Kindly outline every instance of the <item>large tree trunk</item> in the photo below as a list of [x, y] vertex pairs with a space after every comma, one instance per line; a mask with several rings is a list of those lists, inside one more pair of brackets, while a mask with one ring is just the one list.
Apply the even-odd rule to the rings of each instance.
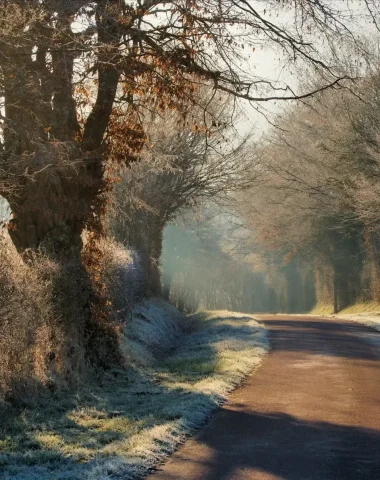
[[30, 174], [23, 179], [23, 183], [19, 188], [17, 194], [8, 198], [13, 217], [9, 225], [10, 235], [17, 249], [21, 253], [28, 249], [36, 249], [42, 247], [48, 253], [59, 253], [64, 249], [68, 255], [73, 250], [81, 251], [81, 235], [91, 213], [95, 201], [103, 186], [103, 169], [100, 153], [96, 162], [84, 163], [79, 150], [74, 148], [48, 146], [43, 152], [34, 155], [31, 161], [26, 166]]
[[[62, 163], [62, 158], [55, 156], [63, 154], [54, 147], [35, 157], [29, 165], [30, 176], [26, 177], [19, 194], [9, 199], [13, 217], [9, 225], [9, 233], [13, 242], [25, 261], [30, 262], [41, 252], [55, 263], [55, 272], [50, 281], [53, 293], [51, 300], [55, 318], [59, 322], [66, 337], [65, 341], [69, 345], [73, 336], [83, 349], [87, 363], [96, 368], [105, 368], [121, 363], [118, 338], [116, 331], [105, 315], [105, 309], [98, 315], [102, 304], [101, 295], [83, 261], [82, 233], [91, 215], [95, 214], [94, 206], [103, 187], [103, 171], [101, 155], [88, 163], [77, 161], [73, 156]], [[46, 165], [35, 177], [32, 173], [37, 170], [38, 165]]]
[[[81, 2], [75, 2], [38, 7], [39, 15], [35, 16], [34, 2], [12, 2], [19, 5], [20, 26], [27, 25], [28, 29], [13, 42], [6, 38], [1, 43], [0, 65], [4, 103], [2, 130], [3, 134], [2, 167], [12, 181], [12, 188], [5, 194], [14, 216], [9, 224], [9, 232], [14, 245], [26, 261], [33, 261], [34, 252], [41, 251], [57, 265], [57, 275], [52, 281], [55, 294], [52, 299], [57, 316], [63, 324], [78, 321], [78, 332], [90, 361], [96, 365], [109, 366], [118, 356], [118, 341], [111, 324], [107, 322], [105, 294], [89, 266], [94, 260], [89, 252], [83, 264], [82, 240], [81, 235], [86, 226], [95, 226], [101, 214], [101, 194], [105, 188], [104, 171], [104, 150], [105, 144], [104, 137], [112, 112], [120, 74], [118, 66], [121, 33], [117, 19], [122, 8], [117, 0], [104, 1], [94, 5], [97, 31], [97, 43], [103, 47], [96, 48], [92, 73], [97, 73], [96, 100], [86, 119], [79, 120], [81, 110], [76, 103], [78, 96], [75, 92], [75, 60], [83, 54], [86, 41], [78, 48], [78, 37], [70, 27]], [[11, 18], [14, 6], [10, 5], [10, 10], [4, 10], [5, 20], [7, 13]], [[80, 84], [86, 94], [87, 81]], [[75, 291], [70, 290], [70, 284], [76, 285]], [[77, 305], [72, 312], [71, 304]], [[29, 11], [29, 3], [34, 3]]]

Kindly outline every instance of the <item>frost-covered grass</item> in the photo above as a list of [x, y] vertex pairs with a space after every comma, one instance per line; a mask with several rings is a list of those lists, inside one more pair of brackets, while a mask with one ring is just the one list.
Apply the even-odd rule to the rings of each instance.
[[57, 394], [43, 400], [36, 408], [10, 412], [3, 416], [0, 432], [0, 478], [20, 480], [103, 480], [119, 478], [124, 480], [139, 478], [171, 452], [195, 429], [204, 424], [211, 414], [226, 398], [228, 393], [259, 365], [268, 348], [267, 336], [264, 328], [249, 315], [227, 312], [212, 312], [200, 313], [184, 319], [171, 307], [159, 301], [145, 303], [136, 307], [133, 319], [125, 330], [124, 353], [130, 357], [130, 366], [125, 370], [114, 370], [103, 377], [101, 386], [85, 387], [76, 394]]
[[318, 303], [309, 313], [311, 315], [329, 315], [333, 314], [333, 305], [329, 304]]
[[308, 315], [326, 316], [339, 318], [360, 323], [380, 331], [380, 304], [376, 302], [358, 302], [342, 310], [337, 314], [333, 314], [333, 309], [332, 305], [318, 304]]
[[363, 302], [359, 303], [356, 303], [344, 309], [340, 312], [338, 313], [343, 314], [369, 314], [367, 313], [374, 314], [380, 314], [380, 304], [376, 302]]
[[357, 303], [353, 305], [348, 307], [340, 312], [336, 316], [343, 319], [358, 322], [375, 329], [380, 331], [380, 304], [375, 302], [370, 302], [366, 303]]
[[[368, 315], [373, 316], [380, 315], [380, 304], [376, 302], [359, 302], [351, 305], [340, 311], [338, 315], [360, 315], [358, 316]], [[317, 304], [308, 314], [315, 315], [333, 315], [333, 306], [330, 304]]]

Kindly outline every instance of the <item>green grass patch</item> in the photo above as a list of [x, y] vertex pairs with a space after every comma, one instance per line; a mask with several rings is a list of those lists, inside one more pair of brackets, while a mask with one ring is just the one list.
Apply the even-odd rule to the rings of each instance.
[[194, 373], [201, 374], [205, 375], [214, 373], [217, 369], [217, 362], [214, 360], [208, 360], [201, 358], [195, 358], [191, 359], [187, 359], [167, 362], [166, 364], [168, 368], [171, 372], [182, 373]]

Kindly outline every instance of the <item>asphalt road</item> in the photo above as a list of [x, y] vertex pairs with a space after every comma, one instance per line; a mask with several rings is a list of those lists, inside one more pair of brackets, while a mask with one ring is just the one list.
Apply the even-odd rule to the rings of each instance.
[[245, 385], [234, 392], [228, 404], [221, 408], [207, 427], [181, 447], [158, 472], [149, 476], [150, 480], [348, 480], [380, 480], [380, 333], [358, 324], [337, 319], [323, 319], [318, 317], [284, 316], [260, 316], [269, 329], [272, 349], [257, 372], [249, 378]]

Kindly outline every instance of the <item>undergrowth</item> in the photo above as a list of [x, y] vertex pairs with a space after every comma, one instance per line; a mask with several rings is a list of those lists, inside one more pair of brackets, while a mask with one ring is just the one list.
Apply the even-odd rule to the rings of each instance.
[[[117, 478], [132, 479], [140, 477], [176, 448], [192, 430], [203, 424], [215, 408], [225, 400], [228, 392], [259, 364], [268, 347], [265, 330], [249, 315], [224, 312], [209, 312], [189, 317], [184, 324], [191, 333], [184, 335], [180, 324], [184, 321], [173, 308], [160, 301], [151, 301], [138, 306], [124, 332], [124, 349], [131, 352], [129, 367], [124, 370], [114, 369], [103, 376], [102, 384], [82, 387], [76, 394], [56, 392], [39, 400], [39, 405], [32, 409], [14, 410], [7, 415], [0, 434], [0, 478], [23, 480], [105, 480]], [[172, 350], [174, 339], [177, 344], [176, 350]]]
[[[352, 314], [380, 314], [380, 304], [376, 302], [358, 302], [354, 304], [344, 308], [338, 312], [339, 315]], [[308, 314], [321, 315], [330, 315], [334, 314], [333, 310], [333, 306], [329, 304], [322, 304], [320, 303], [315, 306]]]
[[[28, 262], [23, 262], [5, 231], [0, 231], [0, 408], [9, 405], [32, 405], [38, 395], [55, 390], [75, 387], [96, 373], [87, 354], [86, 348], [91, 340], [90, 333], [86, 331], [91, 305], [91, 290], [87, 273], [78, 259], [70, 256], [62, 260], [45, 255], [43, 251], [30, 253]], [[129, 320], [134, 304], [139, 298], [139, 291], [142, 281], [137, 257], [120, 246], [108, 240], [103, 242], [99, 247], [104, 251], [102, 272], [110, 293], [110, 321], [119, 328]]]
[[[57, 265], [45, 258], [35, 257], [33, 264], [33, 268], [24, 263], [8, 240], [0, 235], [0, 385], [0, 407], [2, 401], [25, 404], [29, 402], [37, 391], [57, 385], [60, 380], [72, 374], [74, 369], [83, 362], [74, 331], [66, 336], [61, 322], [51, 300], [55, 290], [55, 280], [60, 277]], [[74, 302], [69, 302], [67, 310], [74, 308]]]
[[367, 313], [376, 314], [380, 314], [380, 304], [376, 302], [358, 302], [341, 310], [338, 314], [358, 314]]
[[330, 304], [326, 304], [318, 303], [309, 313], [313, 315], [329, 315], [333, 314], [333, 306]]

